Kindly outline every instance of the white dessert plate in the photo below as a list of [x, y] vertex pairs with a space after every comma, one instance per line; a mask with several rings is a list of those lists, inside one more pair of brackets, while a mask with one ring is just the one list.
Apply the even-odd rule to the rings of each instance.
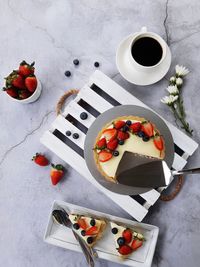
[[168, 71], [171, 64], [171, 53], [169, 48], [167, 45], [167, 51], [166, 56], [162, 63], [155, 69], [157, 70], [153, 70], [150, 72], [144, 72], [136, 70], [131, 64], [128, 57], [128, 52], [130, 44], [134, 37], [134, 34], [127, 37], [120, 43], [116, 53], [116, 64], [118, 69], [120, 73], [123, 77], [125, 79], [131, 83], [138, 85], [149, 85], [157, 82], [163, 78], [166, 74]]
[[103, 176], [98, 170], [94, 159], [93, 150], [96, 138], [98, 134], [105, 125], [118, 117], [132, 115], [141, 117], [151, 121], [153, 123], [154, 123], [162, 135], [165, 141], [165, 158], [164, 158], [170, 169], [174, 159], [174, 144], [172, 136], [170, 131], [166, 124], [161, 117], [152, 111], [143, 107], [134, 105], [122, 105], [110, 109], [106, 111], [99, 116], [95, 120], [88, 130], [85, 141], [84, 148], [84, 157], [88, 168], [91, 173], [97, 182], [98, 182], [103, 186], [112, 192], [127, 195], [136, 195], [144, 193], [152, 189], [153, 188], [136, 187], [124, 185], [118, 183], [114, 183], [106, 180]]
[[[103, 213], [65, 202], [61, 201], [54, 201], [50, 214], [44, 238], [44, 241], [53, 245], [60, 246], [60, 247], [76, 251], [81, 252], [81, 250], [70, 228], [65, 227], [58, 225], [53, 222], [51, 214], [54, 209], [64, 208], [68, 213], [77, 213], [83, 215], [87, 215], [96, 218], [104, 218], [108, 223], [105, 231], [102, 238], [98, 241], [94, 247], [98, 254], [98, 257], [106, 260], [118, 263], [124, 265], [135, 267], [150, 267], [152, 262], [153, 257], [157, 241], [159, 229], [155, 226], [147, 224], [137, 222]], [[146, 240], [141, 248], [134, 252], [126, 259], [122, 259], [119, 257], [115, 248], [115, 244], [109, 221], [113, 221], [119, 224], [127, 226], [143, 234]], [[74, 258], [74, 263], [76, 260]]]

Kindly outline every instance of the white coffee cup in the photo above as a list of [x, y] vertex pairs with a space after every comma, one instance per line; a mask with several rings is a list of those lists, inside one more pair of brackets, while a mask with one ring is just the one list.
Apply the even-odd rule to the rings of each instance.
[[[167, 51], [167, 45], [163, 38], [161, 37], [157, 34], [152, 32], [148, 32], [146, 27], [142, 27], [141, 31], [134, 35], [134, 36], [129, 46], [128, 55], [129, 62], [131, 63], [132, 67], [139, 71], [148, 73], [151, 72], [156, 71], [158, 68], [162, 63], [166, 57]], [[157, 64], [150, 66], [146, 66], [139, 64], [133, 57], [132, 52], [132, 48], [133, 44], [139, 39], [144, 37], [149, 37], [155, 39], [160, 45], [162, 49], [162, 56], [160, 60]]]

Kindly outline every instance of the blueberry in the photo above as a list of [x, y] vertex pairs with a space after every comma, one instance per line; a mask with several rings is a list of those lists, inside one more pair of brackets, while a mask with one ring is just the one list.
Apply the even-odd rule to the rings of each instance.
[[96, 222], [95, 219], [91, 219], [90, 224], [91, 226], [95, 226]]
[[126, 123], [129, 127], [132, 123], [130, 120], [127, 120]]
[[77, 133], [75, 133], [72, 135], [74, 139], [78, 139], [79, 138], [79, 134]]
[[123, 126], [122, 130], [123, 132], [127, 132], [129, 129], [130, 128], [126, 125], [124, 126]]
[[71, 76], [71, 72], [69, 71], [65, 71], [65, 75], [66, 77], [70, 77]]
[[94, 62], [94, 66], [98, 68], [100, 64], [98, 63], [100, 62]]
[[87, 240], [88, 245], [89, 244], [93, 243], [93, 237], [88, 237]]
[[74, 59], [73, 62], [74, 65], [79, 65], [79, 60], [78, 59]]
[[119, 153], [116, 149], [114, 152], [113, 150], [113, 156], [115, 156], [115, 157], [119, 155]]
[[66, 131], [66, 136], [70, 136], [71, 135], [71, 131]]
[[80, 114], [80, 118], [83, 120], [87, 119], [88, 115], [86, 112], [83, 112]]
[[74, 223], [73, 226], [74, 229], [77, 230], [80, 228], [78, 223]]
[[118, 229], [115, 227], [113, 228], [111, 229], [113, 230], [111, 230], [113, 234], [117, 234], [118, 233]]
[[150, 138], [149, 137], [145, 135], [146, 136], [142, 137], [143, 141], [145, 142], [149, 141]]
[[121, 246], [125, 244], [125, 239], [123, 237], [119, 237], [117, 240], [118, 245]]
[[124, 143], [124, 140], [119, 140], [118, 144], [121, 145], [125, 144]]
[[145, 135], [146, 134], [142, 131], [140, 131], [136, 134], [140, 137], [143, 138]]
[[85, 236], [86, 235], [86, 231], [84, 230], [82, 230], [81, 233], [82, 236]]

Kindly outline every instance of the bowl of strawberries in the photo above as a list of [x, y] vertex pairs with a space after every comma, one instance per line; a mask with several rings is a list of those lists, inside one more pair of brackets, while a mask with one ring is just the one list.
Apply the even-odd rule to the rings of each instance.
[[35, 101], [39, 98], [42, 89], [40, 81], [36, 78], [35, 73], [34, 62], [30, 64], [23, 60], [20, 64], [18, 70], [13, 70], [5, 79], [5, 86], [3, 89], [11, 99], [17, 102], [25, 104], [26, 103], [30, 103]]

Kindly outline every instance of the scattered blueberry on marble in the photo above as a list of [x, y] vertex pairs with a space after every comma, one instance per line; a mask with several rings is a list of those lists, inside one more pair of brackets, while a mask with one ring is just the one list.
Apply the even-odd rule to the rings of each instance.
[[94, 65], [97, 69], [98, 68], [100, 64], [98, 63], [100, 62], [94, 62]]
[[79, 229], [79, 224], [78, 223], [74, 223], [73, 226], [74, 229], [77, 230]]
[[85, 236], [86, 235], [86, 231], [84, 230], [82, 230], [81, 233], [82, 236]]
[[118, 144], [121, 145], [125, 144], [124, 143], [124, 140], [119, 140]]
[[83, 120], [87, 119], [88, 115], [86, 112], [83, 112], [80, 114], [80, 118]]
[[66, 136], [70, 136], [71, 135], [71, 131], [66, 131]]
[[74, 65], [79, 65], [79, 60], [78, 59], [74, 59], [73, 62]]
[[111, 230], [113, 234], [117, 234], [118, 233], [118, 229], [115, 227], [113, 228], [111, 229], [113, 230]]
[[126, 123], [129, 127], [132, 123], [130, 120], [127, 120]]
[[77, 133], [75, 133], [72, 135], [74, 139], [78, 139], [79, 138], [79, 134]]
[[115, 157], [119, 155], [119, 153], [116, 149], [114, 152], [113, 150], [113, 156], [115, 156]]
[[136, 134], [140, 137], [143, 138], [145, 135], [146, 134], [142, 131], [140, 131]]
[[117, 240], [118, 245], [121, 246], [125, 244], [125, 239], [123, 237], [119, 237]]
[[150, 138], [149, 137], [145, 135], [145, 136], [142, 137], [142, 138], [144, 142], [148, 142]]
[[123, 126], [122, 130], [123, 132], [127, 132], [129, 129], [130, 128], [126, 125], [124, 126]]
[[87, 240], [88, 245], [89, 244], [93, 243], [93, 237], [88, 237]]
[[71, 76], [71, 72], [69, 71], [65, 71], [65, 75], [66, 77], [70, 77]]
[[91, 226], [95, 226], [96, 222], [95, 219], [91, 219], [90, 224]]

